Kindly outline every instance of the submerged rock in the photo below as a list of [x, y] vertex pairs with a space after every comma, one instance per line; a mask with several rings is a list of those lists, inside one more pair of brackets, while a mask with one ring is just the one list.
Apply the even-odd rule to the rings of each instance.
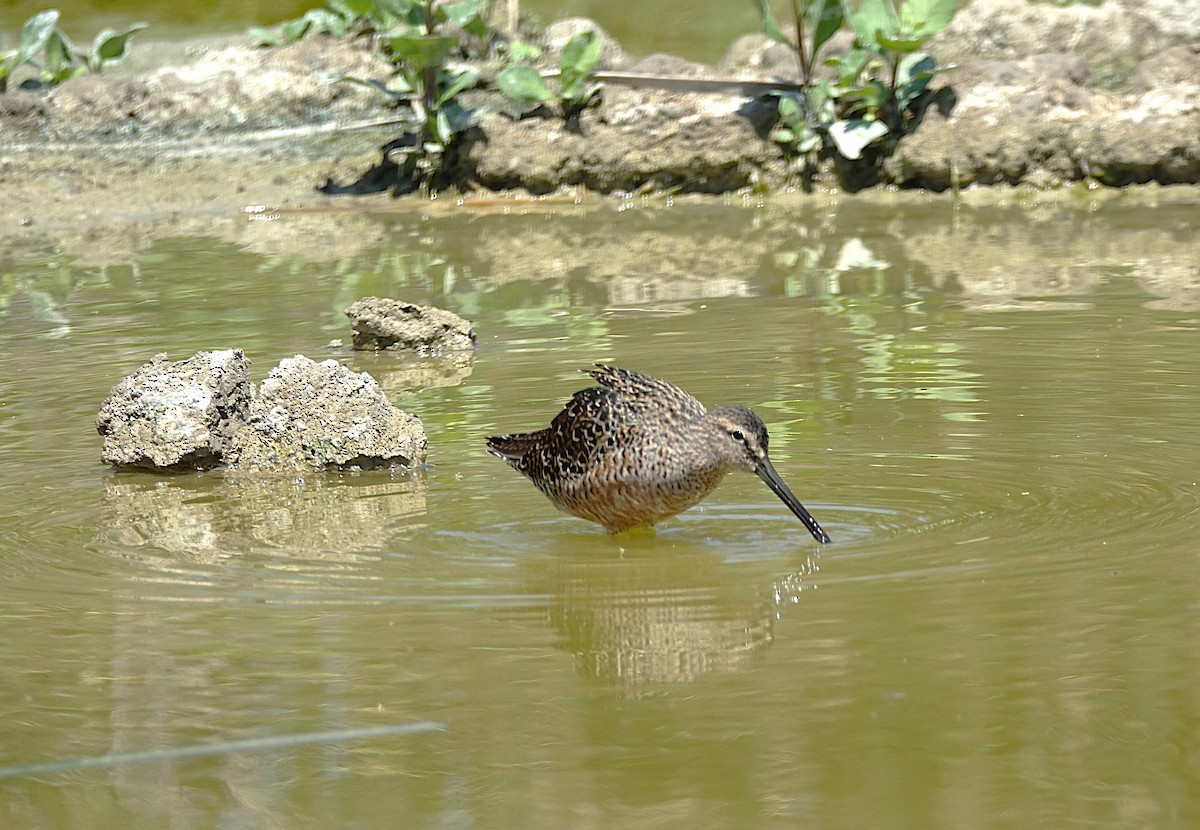
[[238, 469], [312, 471], [330, 468], [370, 468], [420, 465], [426, 460], [426, 436], [420, 419], [393, 406], [370, 374], [353, 372], [332, 359], [319, 363], [300, 355], [283, 360], [261, 384], [259, 397], [252, 402], [246, 424], [235, 436], [236, 448], [231, 466]]
[[476, 337], [470, 322], [449, 311], [429, 306], [423, 306], [386, 298], [368, 297], [359, 300], [346, 308], [345, 313], [352, 321], [353, 333], [353, 347], [358, 350], [412, 350], [435, 354], [443, 351], [472, 349]]
[[226, 463], [233, 447], [233, 435], [243, 423], [253, 395], [246, 356], [240, 349], [196, 353], [191, 359], [172, 363], [166, 354], [160, 354], [115, 385], [103, 403], [95, 424], [103, 439], [102, 461], [118, 467], [137, 467], [182, 470], [208, 469]]

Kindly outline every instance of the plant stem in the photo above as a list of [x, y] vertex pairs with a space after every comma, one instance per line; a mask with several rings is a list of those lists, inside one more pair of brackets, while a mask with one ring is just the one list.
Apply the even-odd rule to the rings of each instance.
[[791, 0], [793, 16], [795, 23], [795, 42], [794, 46], [797, 56], [801, 75], [802, 89], [799, 98], [803, 113], [805, 123], [811, 131], [815, 132], [817, 128], [810, 99], [810, 93], [812, 85], [812, 73], [811, 58], [815, 57], [815, 53], [811, 56], [806, 53], [804, 35], [807, 18], [809, 0]]
[[801, 9], [801, 0], [791, 0], [792, 7], [796, 30], [795, 35], [796, 41], [795, 46], [801, 74], [802, 84], [806, 89], [811, 86], [811, 67], [809, 57], [806, 53], [804, 42], [804, 29], [806, 21], [807, 3]]
[[432, 117], [436, 117], [436, 101], [437, 67], [427, 67], [422, 70], [422, 90], [423, 104], [425, 109], [427, 122]]
[[[422, 69], [422, 88], [421, 93], [425, 110], [423, 144], [437, 136], [435, 127], [437, 115], [436, 95], [437, 91], [437, 66], [427, 66]], [[434, 0], [427, 0], [424, 18], [424, 33], [427, 37], [433, 34], [434, 24]]]
[[898, 106], [897, 89], [899, 66], [901, 59], [900, 53], [896, 53], [891, 62], [891, 75], [888, 98], [889, 104], [889, 127], [893, 133], [899, 133], [901, 126], [901, 114]]

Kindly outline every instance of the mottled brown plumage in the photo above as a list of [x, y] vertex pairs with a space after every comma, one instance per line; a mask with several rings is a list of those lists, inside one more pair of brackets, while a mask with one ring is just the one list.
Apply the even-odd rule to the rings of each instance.
[[695, 398], [675, 385], [635, 372], [600, 364], [588, 373], [601, 385], [576, 392], [547, 428], [536, 432], [487, 438], [488, 450], [528, 477], [560, 510], [601, 524], [609, 534], [654, 524], [693, 506], [711, 492], [728, 472], [738, 470], [757, 473], [804, 524], [817, 541], [830, 542], [826, 533], [781, 480], [768, 459], [768, 433], [762, 421], [751, 410], [740, 406], [723, 406], [708, 410]]

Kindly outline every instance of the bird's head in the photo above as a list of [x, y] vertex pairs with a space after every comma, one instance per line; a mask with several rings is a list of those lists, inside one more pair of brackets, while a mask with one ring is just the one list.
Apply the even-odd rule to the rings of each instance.
[[715, 443], [714, 449], [723, 466], [748, 472], [756, 472], [767, 459], [769, 437], [765, 424], [754, 412], [742, 406], [722, 406], [710, 410], [705, 416]]
[[722, 406], [709, 411], [703, 418], [715, 434], [715, 451], [722, 464], [730, 469], [738, 469], [757, 474], [802, 522], [814, 538], [828, 544], [829, 536], [782, 480], [774, 468], [768, 456], [769, 435], [763, 421], [748, 408], [737, 406]]

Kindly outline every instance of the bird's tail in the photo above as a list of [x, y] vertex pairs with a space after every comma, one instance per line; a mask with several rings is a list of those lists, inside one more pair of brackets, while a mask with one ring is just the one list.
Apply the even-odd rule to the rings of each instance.
[[542, 436], [540, 432], [500, 436], [494, 436], [486, 438], [487, 448], [492, 454], [506, 461], [516, 461], [520, 459], [531, 449], [536, 446]]

